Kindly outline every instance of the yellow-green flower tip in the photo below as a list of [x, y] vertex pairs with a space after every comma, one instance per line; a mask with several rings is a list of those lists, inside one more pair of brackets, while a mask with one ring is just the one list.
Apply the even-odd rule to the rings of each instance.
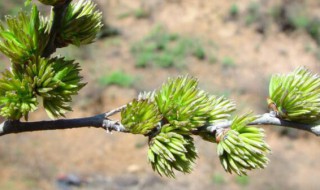
[[271, 100], [275, 108], [277, 116], [283, 119], [305, 123], [313, 123], [319, 121], [320, 117], [320, 78], [318, 74], [314, 74], [310, 72], [310, 71], [303, 67], [298, 67], [294, 72], [284, 75], [273, 75], [270, 82], [269, 89], [269, 94], [270, 100], [268, 103], [268, 105]]
[[137, 100], [136, 99], [127, 105], [127, 107], [121, 113], [121, 122], [125, 127], [127, 130], [134, 134], [142, 134], [146, 135], [147, 134], [158, 125], [162, 118], [162, 116], [159, 111], [158, 108], [155, 103], [148, 100], [149, 99]]
[[235, 173], [239, 175], [246, 175], [248, 170], [257, 169], [261, 169], [266, 167], [269, 160], [266, 156], [270, 151], [269, 147], [264, 140], [264, 135], [263, 130], [252, 126], [247, 126], [248, 123], [255, 119], [247, 115], [242, 117], [236, 117], [233, 121], [232, 125], [230, 129], [225, 130], [225, 132], [219, 135], [218, 139], [217, 152], [219, 156], [221, 164], [225, 170], [231, 173]]
[[175, 178], [175, 170], [185, 173], [190, 173], [193, 168], [194, 162], [197, 156], [193, 140], [190, 136], [182, 135], [172, 132], [167, 133], [161, 133], [151, 139], [149, 143], [148, 159], [153, 169], [162, 176], [165, 176]]

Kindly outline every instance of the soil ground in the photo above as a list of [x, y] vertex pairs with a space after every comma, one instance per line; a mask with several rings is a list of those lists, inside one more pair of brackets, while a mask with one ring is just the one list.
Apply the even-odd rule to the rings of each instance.
[[[247, 8], [252, 2], [248, 0], [235, 1], [163, 0], [135, 1], [113, 0], [106, 1], [100, 0], [107, 22], [121, 32], [120, 36], [100, 40], [93, 44], [79, 48], [71, 47], [58, 52], [79, 61], [83, 68], [82, 74], [87, 85], [74, 100], [73, 105], [74, 112], [67, 114], [68, 118], [89, 116], [107, 111], [130, 102], [141, 91], [148, 91], [157, 88], [169, 77], [187, 73], [198, 78], [202, 88], [213, 94], [225, 95], [237, 102], [239, 113], [251, 111], [260, 115], [266, 111], [266, 98], [268, 94], [268, 80], [273, 73], [287, 73], [299, 66], [305, 66], [316, 73], [320, 71], [320, 63], [314, 52], [318, 51], [317, 45], [304, 31], [298, 30], [289, 33], [281, 32], [275, 23], [269, 23], [264, 34], [257, 32], [258, 24], [246, 25], [243, 18]], [[78, 189], [155, 189], [189, 190], [214, 189], [238, 190], [243, 189], [277, 190], [284, 189], [319, 189], [320, 167], [320, 141], [316, 136], [299, 131], [291, 130], [286, 131], [287, 135], [282, 135], [284, 130], [271, 126], [264, 126], [267, 135], [266, 140], [273, 149], [267, 169], [249, 172], [249, 177], [241, 178], [224, 172], [217, 155], [215, 145], [196, 138], [196, 144], [199, 154], [194, 171], [188, 175], [178, 173], [175, 180], [157, 176], [147, 162], [146, 154], [147, 146], [146, 139], [142, 136], [116, 133], [108, 134], [104, 131], [92, 128], [73, 130], [39, 132], [5, 136], [0, 138], [0, 190], [20, 189], [41, 190], [50, 190], [57, 189], [56, 180], [60, 174], [73, 174], [85, 179], [88, 183]], [[135, 67], [135, 60], [130, 50], [132, 45], [147, 35], [158, 25], [165, 27], [167, 31], [213, 43], [216, 48], [210, 52], [206, 52], [208, 56], [204, 61], [190, 57], [186, 58], [184, 68], [162, 68], [155, 66], [140, 68]], [[136, 78], [133, 87], [125, 88], [113, 85], [105, 86], [99, 84], [99, 78], [118, 69]], [[301, 1], [310, 13], [320, 12], [320, 3], [316, 0]], [[263, 13], [281, 1], [272, 0], [256, 1]], [[241, 14], [237, 20], [228, 19], [229, 8], [236, 3]], [[39, 110], [31, 115], [30, 121], [48, 119], [43, 110]], [[148, 12], [148, 17], [140, 19], [130, 13], [142, 8]], [[223, 60], [230, 56], [233, 60], [232, 66], [226, 66]], [[212, 54], [218, 60], [211, 64], [209, 58]], [[8, 60], [1, 56], [2, 62], [8, 63]]]

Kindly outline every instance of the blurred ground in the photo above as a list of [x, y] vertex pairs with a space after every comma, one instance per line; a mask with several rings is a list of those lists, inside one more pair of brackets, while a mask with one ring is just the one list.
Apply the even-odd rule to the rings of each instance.
[[[147, 91], [159, 87], [168, 77], [187, 73], [200, 79], [200, 86], [211, 93], [227, 96], [237, 102], [239, 113], [244, 113], [251, 110], [258, 114], [265, 112], [269, 76], [279, 72], [288, 73], [298, 66], [305, 66], [315, 72], [319, 72], [320, 64], [318, 55], [319, 49], [316, 41], [301, 28], [289, 32], [281, 30], [277, 22], [263, 17], [270, 13], [276, 5], [281, 5], [281, 0], [239, 1], [234, 0], [224, 1], [170, 0], [126, 1], [122, 0], [100, 0], [108, 24], [118, 29], [122, 35], [101, 40], [91, 45], [79, 49], [72, 47], [57, 52], [72, 58], [76, 57], [83, 67], [82, 73], [88, 84], [74, 100], [74, 112], [68, 114], [67, 118], [87, 116], [107, 111], [127, 103], [141, 91]], [[153, 172], [147, 161], [146, 154], [147, 146], [146, 139], [141, 136], [115, 133], [109, 134], [102, 130], [90, 129], [39, 132], [5, 136], [0, 138], [0, 190], [28, 189], [33, 190], [56, 190], [55, 178], [62, 174], [74, 174], [88, 181], [82, 187], [73, 189], [115, 189], [148, 189], [197, 190], [218, 188], [227, 190], [254, 189], [268, 190], [287, 189], [319, 189], [320, 149], [320, 139], [310, 134], [290, 130], [284, 131], [275, 127], [265, 126], [268, 142], [272, 148], [271, 162], [265, 170], [250, 172], [248, 177], [242, 178], [224, 172], [219, 162], [214, 145], [196, 138], [199, 155], [195, 169], [190, 175], [178, 174], [176, 180], [162, 178]], [[135, 58], [131, 51], [132, 46], [151, 32], [156, 26], [161, 26], [171, 33], [175, 33], [186, 37], [200, 39], [204, 45], [206, 55], [204, 59], [197, 59], [191, 56], [187, 56], [182, 67], [163, 68], [158, 66], [135, 67]], [[108, 75], [115, 71], [120, 71], [132, 77], [134, 81], [130, 88], [99, 84], [101, 77]], [[308, 15], [319, 17], [320, 5], [319, 0], [292, 1], [304, 7]], [[40, 110], [31, 115], [31, 120], [42, 120], [48, 117]], [[260, 14], [254, 18], [249, 18], [250, 8]], [[9, 61], [0, 56], [4, 64]], [[0, 2], [1, 7], [8, 8]], [[234, 6], [236, 6], [236, 13], [234, 16]]]

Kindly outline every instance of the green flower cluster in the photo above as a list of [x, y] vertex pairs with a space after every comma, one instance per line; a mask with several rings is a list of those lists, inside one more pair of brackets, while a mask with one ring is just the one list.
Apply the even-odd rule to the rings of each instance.
[[123, 125], [132, 133], [135, 134], [143, 134], [145, 135], [151, 132], [151, 130], [155, 128], [158, 125], [162, 118], [162, 116], [158, 110], [157, 106], [153, 103], [146, 99], [144, 100], [134, 100], [129, 104], [127, 105], [126, 109], [122, 111], [121, 116], [122, 120], [121, 120]]
[[71, 44], [78, 46], [92, 43], [96, 37], [102, 26], [101, 20], [102, 18], [102, 13], [95, 10], [96, 6], [92, 1], [85, 0], [81, 0], [75, 3], [71, 3], [68, 7], [62, 21], [61, 31], [57, 35], [56, 39], [56, 43], [58, 47], [65, 47]]
[[[198, 88], [198, 81], [192, 77], [186, 76], [182, 76], [174, 79], [169, 79], [167, 83], [165, 83], [159, 91], [140, 94], [139, 98], [128, 105], [128, 108], [122, 111], [122, 123], [124, 124], [131, 123], [130, 126], [126, 126], [130, 132], [137, 131], [141, 131], [135, 128], [142, 128], [138, 124], [139, 122], [146, 121], [147, 115], [149, 116], [152, 111], [154, 115], [161, 115], [162, 127], [161, 131], [166, 133], [171, 132], [175, 132], [181, 134], [190, 135], [192, 131], [206, 124], [226, 120], [235, 109], [234, 103], [222, 97], [218, 98], [214, 96], [210, 96], [206, 93]], [[154, 106], [149, 114], [149, 108], [145, 109], [142, 107], [147, 106], [151, 106], [152, 103]], [[151, 129], [145, 130], [150, 132]], [[144, 103], [138, 103], [140, 102], [146, 102]], [[139, 134], [145, 134], [144, 132]]]
[[264, 140], [264, 134], [263, 129], [252, 127], [246, 125], [256, 118], [247, 115], [240, 117], [236, 117], [232, 122], [230, 129], [226, 129], [220, 134], [219, 134], [217, 139], [218, 141], [217, 150], [221, 163], [225, 170], [231, 173], [234, 172], [240, 175], [246, 175], [248, 170], [265, 168], [268, 161], [266, 154], [270, 152], [269, 147]]
[[85, 83], [81, 83], [80, 68], [78, 63], [76, 63], [72, 60], [66, 60], [62, 58], [53, 58], [49, 60], [41, 59], [37, 62], [40, 64], [33, 64], [31, 69], [27, 68], [27, 72], [31, 70], [30, 75], [32, 76], [31, 72], [33, 71], [35, 76], [33, 82], [35, 91], [39, 96], [43, 98], [43, 105], [46, 111], [51, 118], [54, 118], [60, 116], [64, 116], [65, 111], [70, 111], [72, 110], [69, 104], [72, 100], [72, 95], [77, 95], [80, 89], [85, 86]]
[[[20, 119], [23, 115], [26, 119], [29, 113], [36, 109], [38, 105], [38, 101], [37, 97], [41, 97], [43, 101], [43, 105], [50, 117], [64, 116], [64, 114], [67, 110], [71, 110], [71, 107], [67, 104], [71, 102], [71, 96], [76, 94], [85, 85], [79, 81], [81, 81], [79, 65], [76, 63], [59, 58], [45, 59], [46, 58], [33, 57], [22, 66], [20, 65], [13, 65], [12, 69], [7, 70], [3, 73], [3, 77], [0, 81], [0, 101], [1, 109], [0, 114], [5, 117], [11, 119]], [[20, 72], [23, 68], [24, 72]], [[16, 69], [17, 67], [21, 69]]]
[[174, 177], [174, 169], [188, 174], [192, 170], [194, 161], [197, 155], [195, 149], [193, 141], [191, 137], [192, 132], [209, 123], [214, 123], [220, 121], [225, 120], [229, 117], [231, 112], [235, 110], [235, 105], [227, 99], [210, 96], [206, 93], [198, 88], [198, 81], [192, 77], [186, 76], [182, 76], [173, 79], [169, 79], [158, 91], [154, 92], [140, 94], [138, 99], [128, 104], [126, 109], [121, 112], [122, 119], [121, 122], [130, 133], [147, 135], [150, 139], [148, 157], [153, 169], [161, 175], [165, 175], [170, 177]]
[[270, 82], [269, 89], [269, 98], [268, 100], [269, 106], [272, 110], [276, 112], [277, 116], [283, 119], [294, 121], [309, 123], [315, 122], [320, 119], [320, 78], [318, 74], [313, 74], [304, 67], [299, 67], [293, 72], [286, 75], [273, 75]]
[[7, 70], [3, 73], [3, 77], [0, 81], [0, 102], [1, 108], [0, 113], [3, 117], [11, 119], [19, 119], [24, 116], [27, 120], [29, 111], [36, 111], [38, 103], [36, 96], [33, 91], [31, 85], [28, 80], [22, 78], [11, 70]]
[[[17, 120], [23, 117], [28, 118], [29, 112], [35, 111], [38, 107], [40, 100], [48, 115], [52, 118], [63, 116], [66, 112], [71, 110], [70, 103], [72, 100], [72, 95], [76, 95], [85, 84], [81, 83], [80, 68], [78, 63], [59, 57], [50, 58], [50, 57], [43, 58], [50, 38], [52, 38], [50, 33], [53, 22], [45, 18], [41, 17], [37, 8], [34, 4], [30, 14], [23, 12], [18, 13], [18, 16], [14, 17], [7, 16], [4, 23], [0, 23], [0, 51], [11, 59], [11, 67], [3, 73], [3, 77], [0, 80], [0, 114], [7, 119]], [[54, 48], [63, 47], [67, 44], [73, 44], [80, 45], [92, 42], [101, 26], [101, 13], [95, 10], [95, 5], [90, 1], [80, 1], [74, 4], [69, 4], [65, 16], [62, 21], [62, 30], [57, 32]], [[54, 6], [66, 2], [63, 0], [40, 0], [41, 3]]]
[[174, 132], [169, 132], [167, 133], [161, 133], [156, 136], [150, 140], [149, 145], [148, 155], [148, 159], [152, 166], [153, 170], [157, 171], [161, 176], [163, 175], [174, 178], [175, 176], [174, 169], [181, 172], [185, 173], [189, 173], [193, 170], [193, 165], [197, 156], [197, 155], [193, 140], [190, 136], [186, 135], [181, 135]]
[[188, 77], [180, 77], [173, 79], [169, 79], [155, 95], [155, 100], [158, 106], [160, 111], [163, 115], [169, 125], [165, 128], [165, 132], [175, 131], [181, 134], [190, 134], [190, 131], [195, 130], [195, 129], [208, 123], [212, 123], [226, 119], [231, 115], [229, 114], [235, 110], [235, 105], [231, 101], [226, 99], [222, 97], [218, 98], [214, 96], [210, 96], [206, 93], [198, 88], [198, 82], [196, 79], [186, 76]]
[[45, 20], [40, 18], [38, 9], [34, 5], [30, 15], [24, 12], [19, 12], [18, 16], [15, 17], [7, 16], [4, 23], [0, 23], [0, 51], [8, 57], [10, 58], [13, 63], [18, 63], [23, 64], [30, 59], [31, 55], [40, 56], [44, 49], [47, 43], [48, 38], [47, 27], [48, 29], [47, 23], [43, 21]]

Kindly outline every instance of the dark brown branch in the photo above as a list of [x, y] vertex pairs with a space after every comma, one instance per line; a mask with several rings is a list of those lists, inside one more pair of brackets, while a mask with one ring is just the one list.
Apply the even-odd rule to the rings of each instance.
[[95, 116], [82, 118], [70, 119], [63, 119], [46, 121], [28, 122], [21, 122], [17, 120], [12, 121], [8, 120], [0, 124], [0, 136], [15, 133], [19, 133], [36, 131], [53, 130], [70, 129], [74, 128], [91, 127], [100, 128], [104, 129], [108, 131], [117, 131], [126, 132], [125, 128], [119, 122], [110, 120], [104, 116], [106, 114], [100, 114]]
[[[90, 127], [101, 128], [106, 130], [110, 132], [111, 131], [128, 132], [123, 125], [119, 122], [108, 119], [108, 117], [117, 113], [126, 107], [123, 106], [109, 112], [90, 117], [71, 119], [63, 119], [46, 121], [28, 122], [21, 122], [17, 120], [12, 121], [8, 120], [0, 124], [0, 136], [15, 133], [19, 133], [36, 131], [53, 130], [69, 129], [86, 127]], [[320, 137], [320, 124], [307, 124], [288, 121], [283, 120], [276, 117], [271, 113], [267, 113], [260, 116], [255, 120], [248, 125], [269, 125], [286, 127], [293, 128], [310, 132]], [[200, 131], [206, 131], [212, 133], [216, 132], [218, 133], [226, 129], [231, 127], [232, 121], [225, 121], [212, 125], [204, 126], [194, 133], [195, 134]]]
[[56, 38], [57, 34], [61, 31], [61, 29], [63, 18], [65, 15], [67, 9], [71, 1], [72, 0], [66, 0], [63, 4], [59, 4], [53, 7], [53, 11], [54, 17], [52, 23], [51, 30], [50, 28], [49, 40], [46, 46], [42, 55], [42, 57], [50, 57], [51, 54], [55, 52], [57, 47], [56, 46], [55, 41], [56, 43]]

